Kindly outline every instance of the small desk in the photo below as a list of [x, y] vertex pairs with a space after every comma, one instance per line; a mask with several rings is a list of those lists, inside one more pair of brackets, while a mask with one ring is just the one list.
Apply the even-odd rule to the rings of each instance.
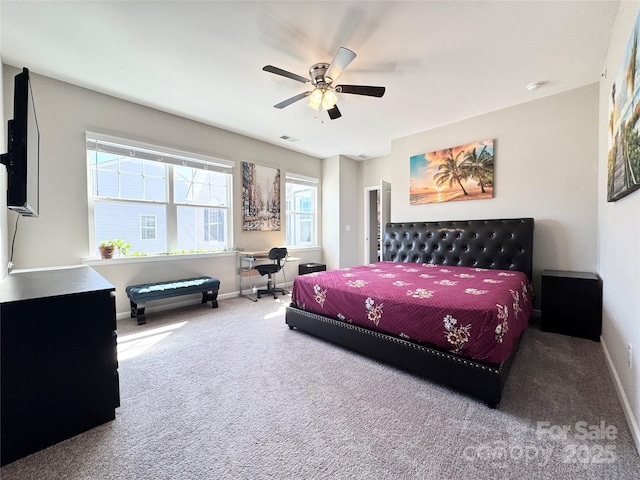
[[[256, 264], [270, 263], [269, 256], [269, 250], [261, 250], [259, 251], [240, 251], [238, 255], [238, 270], [239, 292], [239, 296], [251, 299], [255, 302], [257, 302], [257, 297], [253, 295], [253, 286], [251, 278], [256, 275], [260, 275], [258, 271], [254, 269]], [[244, 293], [244, 279], [249, 277], [249, 293]], [[287, 256], [284, 260], [285, 266], [287, 261], [299, 261], [299, 258]], [[286, 274], [283, 273], [285, 280], [285, 289], [288, 289], [286, 278]], [[284, 273], [284, 266], [283, 264], [282, 270]]]
[[[255, 302], [257, 302], [257, 298], [253, 294], [253, 287], [251, 279], [252, 276], [259, 275], [258, 271], [254, 269], [256, 262], [265, 263], [265, 260], [268, 260], [269, 251], [241, 251], [238, 256], [239, 262], [238, 269], [239, 291], [239, 296], [251, 299]], [[250, 290], [249, 294], [243, 293], [244, 285], [244, 278], [249, 277], [250, 286]]]

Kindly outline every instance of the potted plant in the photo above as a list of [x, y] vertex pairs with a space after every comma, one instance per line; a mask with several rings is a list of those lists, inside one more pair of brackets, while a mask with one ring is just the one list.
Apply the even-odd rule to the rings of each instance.
[[122, 255], [127, 255], [128, 249], [132, 246], [121, 239], [117, 239], [113, 240], [102, 241], [99, 246], [101, 258], [106, 259], [112, 258], [115, 252], [118, 251]]
[[99, 246], [99, 251], [102, 259], [108, 259], [112, 258], [114, 253], [116, 249], [115, 245], [113, 244], [109, 241], [102, 241]]

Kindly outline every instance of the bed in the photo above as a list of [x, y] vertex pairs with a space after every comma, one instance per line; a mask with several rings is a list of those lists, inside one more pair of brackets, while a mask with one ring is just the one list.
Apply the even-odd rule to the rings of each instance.
[[286, 322], [290, 328], [300, 330], [445, 385], [477, 398], [493, 408], [499, 404], [506, 378], [533, 309], [532, 260], [534, 220], [530, 218], [400, 223], [387, 223], [382, 244], [383, 262], [299, 276], [294, 280], [291, 303], [286, 312]]

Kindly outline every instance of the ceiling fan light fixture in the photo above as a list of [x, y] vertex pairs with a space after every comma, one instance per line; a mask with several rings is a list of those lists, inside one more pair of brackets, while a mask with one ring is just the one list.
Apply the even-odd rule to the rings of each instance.
[[309, 97], [309, 101], [308, 106], [316, 110], [319, 110], [323, 100], [323, 91], [319, 88], [315, 88]]
[[323, 96], [322, 104], [323, 110], [328, 110], [332, 108], [336, 105], [338, 99], [334, 92], [330, 89], [326, 89]]

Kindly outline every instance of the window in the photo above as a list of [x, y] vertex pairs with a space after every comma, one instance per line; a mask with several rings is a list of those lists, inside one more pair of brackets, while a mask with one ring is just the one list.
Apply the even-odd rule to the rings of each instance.
[[93, 226], [92, 243], [97, 246], [102, 240], [121, 239], [131, 244], [130, 253], [149, 254], [219, 250], [232, 247], [231, 226], [229, 221], [232, 195], [232, 162], [186, 153], [96, 134], [87, 133], [87, 157], [90, 167], [90, 208]]
[[144, 215], [140, 215], [140, 240], [155, 240], [157, 236], [156, 215], [146, 215], [142, 214]]
[[204, 209], [204, 229], [205, 241], [216, 241], [224, 237], [224, 225], [226, 223], [221, 211], [217, 209]]
[[317, 188], [318, 180], [289, 173], [286, 173], [286, 240], [288, 246], [312, 246], [317, 244], [316, 238], [317, 198]]

